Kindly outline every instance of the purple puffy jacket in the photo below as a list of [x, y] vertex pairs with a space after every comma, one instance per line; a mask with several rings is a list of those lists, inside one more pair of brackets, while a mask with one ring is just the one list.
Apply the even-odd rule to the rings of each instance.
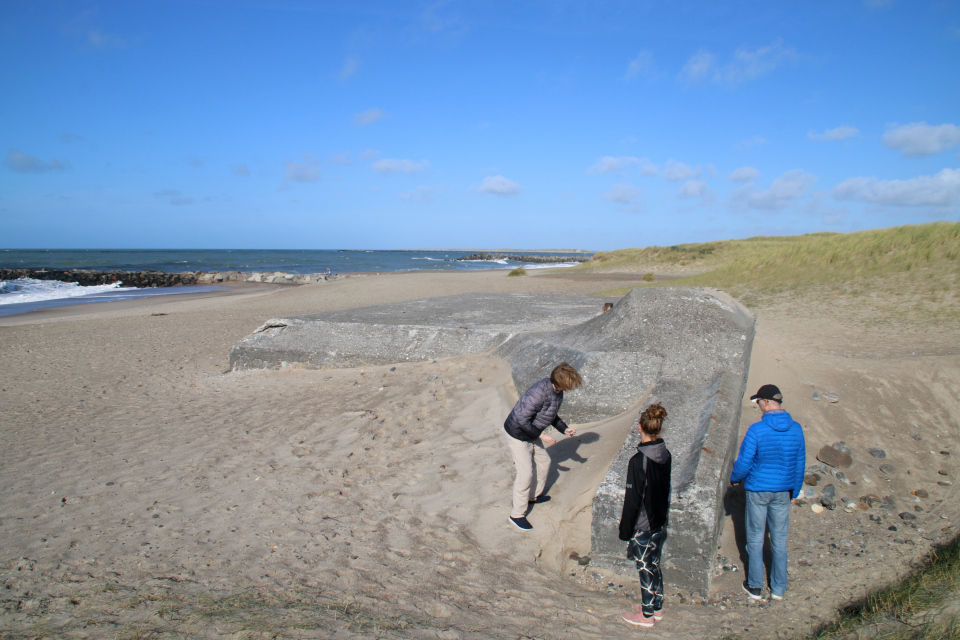
[[563, 392], [555, 391], [549, 378], [545, 378], [536, 383], [528, 389], [518, 401], [504, 423], [504, 428], [509, 435], [519, 440], [529, 442], [536, 441], [547, 427], [552, 426], [562, 433], [569, 428], [557, 414], [563, 399]]

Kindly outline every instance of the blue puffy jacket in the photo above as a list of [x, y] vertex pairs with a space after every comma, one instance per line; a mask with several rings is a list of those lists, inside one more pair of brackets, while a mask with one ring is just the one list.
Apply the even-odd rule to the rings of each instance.
[[730, 482], [735, 483], [745, 480], [744, 488], [749, 491], [792, 491], [792, 498], [798, 498], [802, 488], [805, 465], [805, 443], [802, 428], [786, 411], [771, 411], [763, 414], [761, 421], [750, 426], [743, 440], [731, 474]]

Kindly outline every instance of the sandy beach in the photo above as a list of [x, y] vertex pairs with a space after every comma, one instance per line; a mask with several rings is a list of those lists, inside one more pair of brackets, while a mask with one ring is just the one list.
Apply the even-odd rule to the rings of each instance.
[[[641, 274], [568, 274], [554, 270], [516, 278], [487, 272], [374, 274], [305, 286], [239, 285], [228, 291], [49, 309], [0, 319], [0, 443], [3, 453], [0, 517], [0, 572], [3, 582], [0, 636], [7, 638], [611, 638], [641, 633], [619, 619], [639, 591], [638, 579], [599, 572], [576, 558], [589, 555], [591, 496], [636, 418], [634, 412], [582, 428], [582, 436], [556, 444], [548, 486], [553, 500], [530, 513], [534, 531], [522, 535], [507, 522], [513, 467], [503, 441], [502, 422], [517, 397], [506, 363], [487, 355], [354, 369], [227, 372], [230, 347], [270, 318], [476, 291], [583, 294], [640, 283]], [[866, 591], [905, 574], [934, 544], [955, 537], [960, 519], [957, 470], [960, 405], [960, 348], [952, 332], [860, 326], [829, 309], [796, 301], [759, 311], [748, 389], [773, 381], [785, 392], [785, 407], [805, 428], [809, 466], [823, 445], [845, 442], [855, 463], [845, 471], [850, 486], [836, 481], [839, 509], [815, 514], [808, 505], [791, 509], [790, 580], [786, 601], [750, 602], [742, 591], [741, 494], [731, 494], [713, 591], [706, 599], [666, 586], [667, 610], [656, 637], [766, 637], [812, 631]], [[877, 508], [843, 507], [869, 494], [892, 498], [897, 508], [876, 521]], [[740, 434], [760, 413], [746, 400]], [[813, 400], [814, 394], [837, 393], [840, 401]], [[874, 458], [868, 448], [884, 449], [887, 458]]]

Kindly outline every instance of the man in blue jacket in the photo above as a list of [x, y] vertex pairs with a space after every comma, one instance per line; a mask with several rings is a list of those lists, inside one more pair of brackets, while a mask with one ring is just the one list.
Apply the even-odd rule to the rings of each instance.
[[743, 588], [752, 599], [762, 600], [763, 574], [763, 549], [765, 526], [769, 531], [772, 550], [772, 564], [769, 583], [772, 599], [783, 600], [787, 583], [787, 541], [790, 505], [799, 497], [802, 487], [805, 465], [805, 445], [802, 427], [781, 408], [783, 397], [778, 387], [768, 383], [749, 399], [756, 402], [762, 413], [762, 420], [749, 427], [742, 443], [730, 477], [731, 487], [743, 480], [746, 496], [745, 524], [748, 561], [747, 579], [743, 583]]

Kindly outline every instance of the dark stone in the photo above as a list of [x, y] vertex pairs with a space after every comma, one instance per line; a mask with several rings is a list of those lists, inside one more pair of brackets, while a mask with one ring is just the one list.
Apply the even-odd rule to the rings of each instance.
[[938, 481], [937, 485], [944, 487], [948, 487], [952, 485], [952, 482], [948, 481]]
[[899, 515], [900, 518], [906, 521], [914, 520], [918, 517], [915, 514], [907, 512], [901, 512]]
[[860, 502], [869, 506], [872, 507], [882, 504], [881, 498], [873, 494], [869, 494], [864, 496], [860, 497]]
[[820, 498], [820, 502], [822, 506], [826, 509], [831, 510], [835, 510], [837, 507], [837, 502], [834, 496], [828, 495], [822, 495]]
[[892, 525], [888, 527], [888, 530], [896, 532], [899, 529], [894, 525]]
[[941, 449], [940, 454], [947, 456], [951, 455], [950, 454], [950, 452], [946, 450], [942, 450]]
[[811, 473], [805, 475], [804, 479], [804, 483], [812, 486], [816, 486], [821, 478], [818, 474]]
[[942, 469], [938, 471], [938, 474], [944, 476], [949, 476], [949, 471], [944, 469]]
[[590, 564], [591, 558], [588, 556], [583, 556], [585, 557], [580, 557], [577, 562], [578, 562], [578, 565], [582, 566], [586, 566]]
[[831, 467], [838, 467], [847, 468], [852, 465], [852, 460], [851, 456], [830, 446], [826, 445], [817, 454], [818, 460]]
[[922, 513], [923, 512], [923, 508], [918, 505], [915, 505], [914, 507], [914, 511], [918, 513]]
[[831, 497], [834, 498], [836, 497], [836, 490], [835, 485], [831, 484], [823, 486], [822, 493]]
[[882, 472], [889, 475], [894, 475], [897, 473], [897, 469], [893, 464], [885, 463], [880, 465], [879, 469]]
[[922, 441], [922, 436], [919, 434], [914, 434], [913, 433], [912, 438], [917, 441]]
[[389, 371], [393, 372], [396, 371], [396, 367], [391, 367]]
[[919, 498], [928, 498], [929, 496], [928, 492], [924, 489], [919, 489], [911, 493], [914, 495]]
[[875, 458], [886, 458], [887, 456], [886, 452], [882, 449], [876, 448], [868, 448], [868, 453]]

